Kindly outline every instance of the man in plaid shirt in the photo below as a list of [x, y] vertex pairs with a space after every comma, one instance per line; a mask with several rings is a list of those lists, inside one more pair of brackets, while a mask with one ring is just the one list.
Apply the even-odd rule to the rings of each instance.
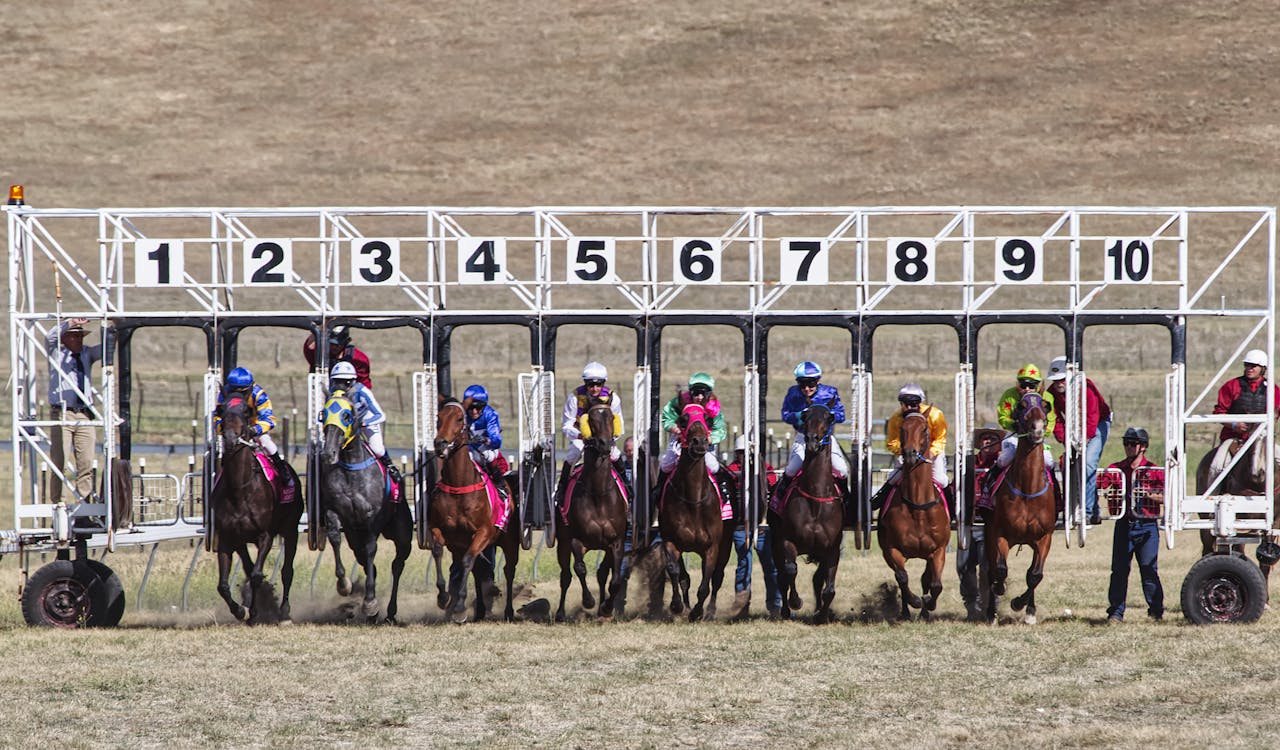
[[[1125, 479], [1125, 514], [1115, 522], [1109, 592], [1108, 621], [1113, 624], [1123, 622], [1132, 559], [1137, 558], [1143, 593], [1148, 606], [1148, 615], [1157, 621], [1164, 615], [1164, 593], [1158, 574], [1159, 527], [1164, 495], [1164, 470], [1145, 457], [1150, 437], [1145, 429], [1131, 427], [1122, 435], [1126, 459], [1110, 465], [1109, 469], [1120, 469]], [[1098, 476], [1099, 490], [1116, 489], [1119, 483], [1114, 472]]]

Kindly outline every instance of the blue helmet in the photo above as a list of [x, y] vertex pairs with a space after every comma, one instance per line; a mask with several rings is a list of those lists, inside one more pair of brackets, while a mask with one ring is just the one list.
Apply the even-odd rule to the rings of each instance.
[[252, 374], [248, 369], [241, 367], [235, 367], [228, 375], [226, 381], [228, 386], [237, 388], [250, 387], [254, 384], [254, 378]]
[[794, 370], [794, 375], [797, 380], [808, 378], [821, 378], [822, 372], [820, 366], [813, 362], [807, 360], [798, 364]]
[[463, 395], [464, 400], [469, 399], [475, 404], [486, 405], [489, 399], [488, 394], [484, 387], [478, 384], [473, 384], [466, 388]]

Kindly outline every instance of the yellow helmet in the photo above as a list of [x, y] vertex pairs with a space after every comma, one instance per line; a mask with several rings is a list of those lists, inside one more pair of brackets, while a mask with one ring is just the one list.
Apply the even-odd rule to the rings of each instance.
[[1042, 381], [1042, 375], [1040, 369], [1034, 364], [1029, 363], [1020, 369], [1017, 374], [1018, 381], [1025, 380], [1030, 380], [1038, 383]]

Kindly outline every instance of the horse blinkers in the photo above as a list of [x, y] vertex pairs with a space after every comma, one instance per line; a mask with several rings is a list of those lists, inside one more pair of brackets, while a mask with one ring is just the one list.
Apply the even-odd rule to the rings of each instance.
[[329, 398], [324, 409], [324, 427], [336, 427], [343, 435], [342, 449], [348, 446], [355, 437], [355, 411], [351, 402], [342, 396], [334, 395]]

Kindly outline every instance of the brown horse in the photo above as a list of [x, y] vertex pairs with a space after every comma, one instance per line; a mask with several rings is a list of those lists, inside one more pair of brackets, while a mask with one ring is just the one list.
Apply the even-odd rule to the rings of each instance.
[[993, 507], [985, 531], [985, 549], [989, 578], [989, 596], [986, 615], [988, 621], [995, 622], [997, 597], [1005, 594], [1008, 573], [1007, 556], [1012, 545], [1033, 545], [1033, 557], [1026, 575], [1027, 591], [1010, 602], [1014, 612], [1026, 608], [1025, 623], [1036, 624], [1035, 589], [1043, 578], [1044, 564], [1050, 549], [1057, 516], [1056, 498], [1052, 482], [1046, 472], [1043, 443], [1046, 423], [1046, 404], [1038, 392], [1023, 394], [1016, 411], [1019, 415], [1016, 426], [1019, 431], [1016, 452], [1008, 472], [993, 491]]
[[825, 405], [813, 404], [803, 411], [802, 418], [806, 436], [804, 461], [799, 473], [777, 500], [782, 508], [779, 513], [772, 502], [768, 517], [772, 531], [772, 553], [777, 567], [778, 585], [782, 594], [781, 617], [788, 620], [803, 604], [796, 587], [798, 555], [803, 554], [818, 564], [813, 579], [816, 603], [815, 623], [833, 620], [831, 609], [842, 544], [843, 508], [840, 492], [835, 485], [831, 462], [834, 416]]
[[[1261, 436], [1254, 444], [1249, 456], [1241, 457], [1229, 469], [1215, 491], [1220, 495], [1263, 496], [1266, 491], [1266, 474], [1254, 467], [1265, 467], [1267, 449]], [[1204, 495], [1210, 484], [1210, 466], [1216, 449], [1208, 452], [1198, 464], [1196, 472], [1196, 495]], [[1201, 529], [1202, 555], [1214, 554], [1217, 550], [1216, 538], [1210, 529]], [[1273, 558], [1265, 554], [1259, 554], [1259, 566], [1265, 580], [1269, 581], [1269, 574], [1273, 566]], [[1273, 517], [1275, 523], [1280, 523], [1280, 483], [1276, 483], [1276, 492], [1273, 498]], [[1234, 439], [1230, 451], [1234, 458], [1245, 443], [1239, 439]], [[1232, 551], [1243, 553], [1243, 545], [1232, 545]]]
[[[487, 487], [488, 481], [470, 455], [466, 413], [470, 400], [445, 399], [437, 412], [435, 451], [441, 462], [439, 478], [435, 484], [428, 511], [429, 525], [433, 539], [432, 552], [437, 571], [441, 570], [443, 547], [448, 547], [454, 561], [462, 560], [462, 574], [450, 582], [449, 592], [441, 590], [438, 596], [438, 605], [453, 615], [456, 622], [465, 622], [466, 578], [471, 574], [477, 557], [496, 542], [503, 550], [506, 593], [504, 620], [514, 621], [512, 598], [514, 577], [519, 555], [521, 527], [513, 483], [508, 481], [508, 514], [504, 530], [495, 525]], [[474, 616], [478, 621], [487, 615], [485, 590], [490, 582], [475, 576], [476, 597]]]
[[[949, 515], [943, 499], [934, 487], [932, 462], [924, 457], [930, 441], [927, 416], [920, 412], [909, 412], [903, 418], [900, 430], [903, 463], [896, 495], [879, 515], [878, 539], [885, 561], [893, 571], [902, 599], [901, 617], [905, 620], [910, 618], [909, 606], [921, 609], [921, 618], [928, 619], [943, 588], [941, 580], [951, 531]], [[922, 597], [911, 593], [906, 566], [906, 559], [923, 559], [927, 561], [921, 579]]]
[[686, 405], [680, 418], [683, 428], [680, 439], [682, 446], [680, 458], [661, 496], [658, 520], [666, 558], [666, 571], [672, 587], [671, 612], [678, 615], [689, 603], [689, 578], [684, 569], [683, 552], [695, 552], [702, 557], [702, 577], [697, 593], [697, 602], [688, 615], [691, 622], [702, 619], [706, 601], [706, 617], [714, 618], [716, 595], [721, 585], [732, 544], [732, 521], [722, 521], [720, 497], [705, 465], [705, 457], [711, 447], [705, 410], [700, 404]]
[[[622, 574], [623, 551], [627, 525], [628, 509], [626, 496], [619, 486], [612, 467], [611, 452], [615, 439], [613, 413], [609, 404], [600, 403], [590, 407], [587, 414], [587, 424], [590, 434], [583, 434], [584, 451], [581, 471], [565, 494], [566, 508], [556, 510], [562, 514], [556, 525], [557, 552], [560, 568], [561, 597], [554, 619], [559, 623], [565, 621], [565, 598], [574, 573], [581, 582], [583, 608], [589, 610], [595, 607], [595, 601], [586, 582], [587, 567], [584, 558], [586, 550], [599, 549], [605, 551], [600, 567], [612, 575], [607, 595], [602, 587], [599, 617], [612, 617], [616, 603], [623, 588]], [[599, 575], [602, 584], [607, 576]]]
[[[299, 530], [299, 522], [305, 506], [299, 487], [291, 503], [278, 503], [275, 489], [263, 472], [256, 455], [255, 426], [258, 420], [256, 407], [250, 394], [233, 394], [219, 407], [224, 448], [221, 468], [210, 495], [219, 571], [218, 591], [235, 617], [253, 624], [258, 621], [264, 564], [277, 534], [283, 538], [284, 554], [281, 575], [283, 589], [280, 606], [280, 621], [290, 620], [289, 595], [293, 577]], [[228, 580], [234, 554], [239, 556], [250, 584], [248, 608], [233, 600]], [[248, 543], [256, 543], [257, 557], [251, 561]]]

